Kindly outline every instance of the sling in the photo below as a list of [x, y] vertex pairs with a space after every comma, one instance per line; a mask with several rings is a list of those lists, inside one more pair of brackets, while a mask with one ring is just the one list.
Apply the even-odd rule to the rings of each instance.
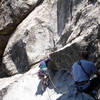
[[89, 75], [85, 70], [82, 65], [80, 60], [79, 59], [78, 63], [84, 72], [88, 77], [90, 80], [90, 76]]

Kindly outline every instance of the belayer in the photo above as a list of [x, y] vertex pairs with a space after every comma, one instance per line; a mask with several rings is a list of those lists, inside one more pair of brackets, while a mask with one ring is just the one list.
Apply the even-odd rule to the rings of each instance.
[[43, 93], [44, 89], [44, 86], [45, 82], [44, 84], [45, 80], [44, 82], [46, 76], [46, 84], [48, 87], [48, 83], [49, 77], [47, 64], [50, 60], [50, 58], [45, 59], [44, 61], [40, 62], [39, 69], [40, 67], [39, 73], [38, 71], [38, 75], [41, 80], [41, 88]]
[[[89, 94], [93, 96], [94, 96], [95, 92], [98, 91], [99, 87], [100, 89], [100, 72], [98, 71], [97, 70], [95, 65], [90, 61], [88, 61], [89, 56], [88, 51], [82, 51], [81, 53], [80, 60], [74, 63], [72, 67], [72, 75], [75, 82], [75, 86], [76, 86], [78, 90]], [[90, 78], [92, 74], [96, 74], [97, 77], [90, 79]]]

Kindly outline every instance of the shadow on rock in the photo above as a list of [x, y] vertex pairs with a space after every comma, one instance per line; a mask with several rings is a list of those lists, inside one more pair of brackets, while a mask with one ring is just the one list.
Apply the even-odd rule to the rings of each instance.
[[[38, 95], [42, 95], [43, 93], [41, 89], [41, 82], [40, 80], [36, 93], [34, 94]], [[47, 86], [45, 84], [44, 89], [44, 93], [46, 90]], [[49, 86], [48, 85], [48, 87], [49, 87]]]
[[63, 31], [66, 26], [66, 22], [67, 23], [71, 21], [73, 17], [73, 10], [74, 6], [77, 6], [80, 2], [81, 4], [82, 0], [58, 0], [57, 3], [57, 19], [58, 25], [57, 23], [58, 29], [58, 34], [61, 35]]
[[77, 91], [76, 87], [73, 85], [71, 85], [68, 90], [68, 93], [63, 95], [56, 100], [93, 100], [95, 99], [90, 96], [82, 92]]
[[34, 94], [38, 95], [42, 95], [41, 85], [41, 81], [40, 81], [38, 86], [37, 89], [36, 93]]
[[16, 68], [20, 74], [21, 73], [28, 71], [30, 69], [28, 68], [29, 64], [28, 59], [25, 47], [26, 46], [25, 42], [24, 44], [22, 40], [19, 40], [19, 41], [15, 43], [9, 52], [10, 53], [10, 57], [16, 66]]
[[[0, 56], [0, 78], [8, 77], [10, 76], [6, 73], [8, 73], [7, 69], [4, 68], [6, 68], [5, 65], [2, 61], [2, 56]], [[0, 98], [0, 100], [1, 100], [1, 99]]]
[[98, 0], [96, 0], [88, 0], [88, 4], [93, 4], [94, 6], [97, 1]]

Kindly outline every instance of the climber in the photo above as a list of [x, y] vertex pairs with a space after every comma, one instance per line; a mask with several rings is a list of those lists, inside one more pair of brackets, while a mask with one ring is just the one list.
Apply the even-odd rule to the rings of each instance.
[[39, 65], [40, 69], [38, 73], [39, 78], [40, 76], [41, 82], [41, 87], [43, 93], [44, 90], [44, 81], [46, 76], [46, 84], [48, 87], [48, 82], [49, 78], [48, 71], [47, 64], [50, 60], [50, 57], [44, 60], [45, 61], [40, 62], [40, 67]]
[[[81, 91], [89, 94], [93, 96], [93, 92], [97, 93], [96, 92], [100, 87], [100, 72], [98, 71], [97, 70], [94, 64], [90, 61], [88, 61], [88, 57], [89, 57], [88, 51], [84, 51], [81, 53], [80, 60], [74, 63], [72, 67], [72, 76], [75, 82], [75, 87], [76, 85], [77, 89]], [[90, 79], [92, 78], [90, 78], [92, 74], [96, 74], [97, 77]]]

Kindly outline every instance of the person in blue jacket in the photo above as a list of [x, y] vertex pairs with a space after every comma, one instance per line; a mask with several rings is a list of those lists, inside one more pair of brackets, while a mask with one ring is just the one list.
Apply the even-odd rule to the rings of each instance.
[[[72, 69], [72, 75], [75, 82], [75, 84], [79, 90], [89, 94], [91, 94], [93, 90], [98, 90], [100, 87], [100, 72], [98, 72], [95, 65], [90, 61], [88, 61], [89, 55], [88, 51], [83, 51], [81, 54], [81, 59], [73, 64]], [[90, 80], [90, 78], [92, 74], [96, 74], [98, 76]]]

